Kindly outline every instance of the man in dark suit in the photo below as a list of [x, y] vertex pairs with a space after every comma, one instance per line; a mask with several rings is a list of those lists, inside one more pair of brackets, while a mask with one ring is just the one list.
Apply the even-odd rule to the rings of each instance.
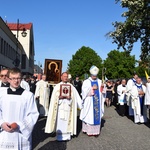
[[81, 98], [81, 93], [82, 83], [79, 79], [79, 76], [77, 74], [75, 80], [73, 80], [73, 84], [74, 86], [77, 90]]

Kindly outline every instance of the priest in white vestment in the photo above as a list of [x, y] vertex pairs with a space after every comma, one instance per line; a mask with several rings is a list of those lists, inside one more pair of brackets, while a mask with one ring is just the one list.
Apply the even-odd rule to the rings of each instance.
[[96, 66], [92, 66], [90, 69], [90, 71], [91, 77], [90, 77], [83, 82], [82, 89], [82, 100], [83, 108], [81, 109], [80, 118], [82, 121], [82, 131], [88, 135], [91, 136], [97, 136], [100, 134], [101, 120], [102, 117], [104, 113], [104, 99], [102, 98], [101, 87], [102, 82], [101, 80], [97, 78], [97, 73], [98, 75], [99, 70]]
[[30, 87], [29, 84], [25, 79], [26, 76], [24, 74], [24, 77], [21, 81], [20, 86], [24, 89], [28, 91], [30, 91]]
[[49, 107], [49, 103], [50, 89], [48, 82], [46, 80], [46, 75], [42, 75], [42, 79], [36, 83], [35, 97], [38, 101], [39, 99], [38, 109], [41, 117], [42, 116], [47, 116]]
[[72, 135], [76, 135], [77, 125], [77, 108], [81, 108], [81, 99], [77, 91], [73, 85], [68, 82], [68, 73], [64, 72], [63, 74], [62, 72], [61, 79], [62, 81], [54, 87], [51, 98], [49, 110], [47, 120], [46, 122], [45, 133], [49, 133], [56, 132], [56, 137], [57, 141], [66, 141], [70, 140]]
[[136, 78], [137, 80], [138, 76], [135, 72], [133, 75], [133, 78], [129, 79], [126, 86], [126, 98], [127, 104], [129, 107], [129, 111], [128, 109], [129, 113], [129, 116], [133, 116], [134, 114], [132, 107], [131, 98], [131, 92], [132, 88], [135, 84], [136, 82]]
[[1, 128], [0, 135], [0, 150], [31, 150], [32, 148], [32, 131], [37, 120], [39, 115], [34, 98], [33, 94], [30, 92], [20, 87], [21, 77], [21, 73], [19, 69], [17, 68], [13, 68], [8, 71], [8, 82], [10, 83], [10, 87], [6, 88], [0, 88], [0, 124]]
[[136, 123], [140, 124], [146, 122], [147, 122], [147, 116], [146, 105], [144, 103], [144, 97], [146, 89], [147, 88], [143, 85], [142, 84], [141, 78], [137, 78], [136, 83], [132, 88], [131, 93], [131, 99], [132, 107], [134, 111], [134, 123]]

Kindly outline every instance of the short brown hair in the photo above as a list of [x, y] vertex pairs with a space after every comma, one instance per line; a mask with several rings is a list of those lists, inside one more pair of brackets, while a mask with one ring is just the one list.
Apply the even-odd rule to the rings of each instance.
[[12, 68], [8, 70], [7, 76], [9, 77], [10, 74], [15, 74], [20, 73], [21, 76], [21, 70], [18, 68]]
[[4, 70], [9, 70], [9, 68], [2, 68], [0, 71], [1, 72]]

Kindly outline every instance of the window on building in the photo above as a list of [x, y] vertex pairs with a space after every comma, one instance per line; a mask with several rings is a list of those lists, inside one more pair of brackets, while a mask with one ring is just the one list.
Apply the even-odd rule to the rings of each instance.
[[0, 54], [1, 52], [1, 36], [0, 38]]
[[30, 53], [32, 56], [33, 52], [33, 44], [31, 40], [30, 42]]
[[8, 58], [8, 43], [6, 43], [6, 49], [5, 54]]
[[3, 38], [1, 38], [1, 47], [0, 52], [2, 55], [3, 49]]
[[16, 55], [14, 48], [12, 48], [12, 56], [11, 57], [13, 61], [16, 57], [15, 53]]
[[5, 55], [6, 43], [5, 39], [4, 42], [4, 46], [3, 44], [2, 54]]
[[11, 55], [10, 54], [10, 50], [11, 48], [9, 44], [8, 49], [8, 57], [9, 59]]
[[26, 69], [26, 55], [24, 54], [22, 54], [22, 58], [21, 67], [22, 69]]
[[34, 64], [32, 59], [30, 57], [29, 61], [29, 65], [32, 69], [34, 65]]

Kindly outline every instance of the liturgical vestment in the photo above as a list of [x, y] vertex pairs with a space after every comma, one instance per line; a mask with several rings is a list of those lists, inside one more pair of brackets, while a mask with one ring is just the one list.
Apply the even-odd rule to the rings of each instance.
[[61, 84], [65, 84], [62, 82], [61, 82], [55, 86], [52, 93], [50, 104], [49, 111], [46, 124], [45, 131], [47, 133], [57, 132], [56, 133], [56, 137], [58, 141], [69, 140], [71, 139], [71, 135], [76, 135], [77, 123], [77, 108], [80, 108], [81, 106], [81, 99], [77, 91], [73, 85], [69, 83], [66, 84], [71, 86], [71, 99], [67, 99], [63, 98], [64, 99], [59, 99], [59, 98], [61, 91]]
[[32, 149], [31, 144], [31, 137], [33, 128], [38, 118], [39, 114], [37, 110], [37, 107], [34, 98], [33, 94], [31, 92], [27, 91], [22, 88], [17, 89], [16, 91], [12, 91], [10, 88], [6, 89], [7, 88], [1, 88], [0, 91], [0, 125], [1, 125], [5, 122], [12, 123], [16, 122], [19, 126], [19, 128], [13, 132], [6, 132], [5, 130], [1, 129], [0, 136], [0, 150], [30, 150]]
[[[100, 132], [101, 119], [104, 113], [104, 100], [102, 96], [101, 89], [101, 80], [98, 79], [94, 80], [90, 77], [84, 81], [82, 87], [82, 100], [83, 108], [81, 109], [80, 118], [82, 120], [83, 124], [82, 131], [87, 133], [89, 135], [98, 135]], [[97, 90], [93, 90], [93, 88], [91, 88], [95, 85], [97, 86]]]
[[41, 80], [36, 83], [35, 97], [39, 97], [39, 103], [38, 107], [40, 114], [40, 115], [45, 116], [47, 116], [48, 112], [49, 102], [50, 90], [48, 82], [43, 80]]
[[139, 95], [139, 93], [137, 92], [142, 91], [145, 93], [146, 89], [147, 88], [143, 85], [141, 84], [137, 84], [134, 86], [133, 87], [131, 91], [132, 109], [133, 107], [134, 113], [134, 122], [137, 123], [142, 123], [147, 122], [147, 118], [146, 105], [144, 103], [144, 96], [142, 95], [143, 96]]

